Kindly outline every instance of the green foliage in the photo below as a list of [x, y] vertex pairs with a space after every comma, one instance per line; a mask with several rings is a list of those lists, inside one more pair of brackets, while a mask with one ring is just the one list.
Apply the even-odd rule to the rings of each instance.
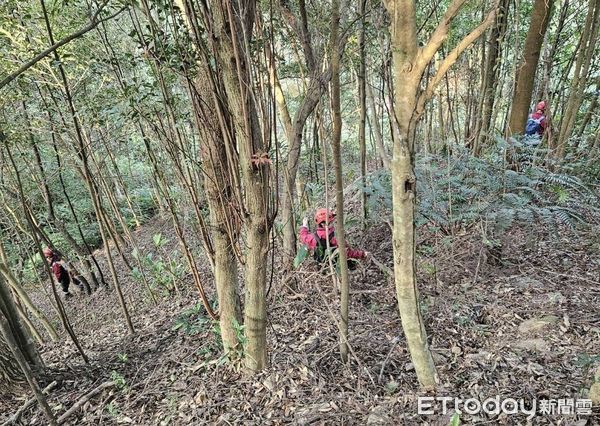
[[236, 337], [238, 342], [239, 343], [241, 348], [245, 349], [247, 345], [248, 341], [244, 331], [245, 326], [241, 324], [235, 319], [233, 321], [233, 327], [236, 333]]
[[293, 263], [294, 268], [297, 269], [300, 265], [305, 260], [309, 253], [308, 248], [307, 250], [306, 246], [302, 245], [298, 250], [298, 251]]
[[111, 373], [111, 379], [115, 384], [115, 385], [119, 390], [123, 390], [123, 391], [127, 389], [127, 384], [125, 379], [123, 375], [118, 372], [114, 370]]
[[[179, 252], [175, 250], [170, 255], [165, 254], [165, 258], [161, 257], [157, 257], [152, 253], [141, 254], [136, 248], [132, 252], [132, 257], [139, 261], [142, 270], [137, 266], [133, 268], [132, 273], [133, 277], [139, 282], [143, 282], [144, 276], [148, 282], [151, 289], [159, 292], [164, 296], [171, 294], [175, 289], [175, 282], [179, 282], [183, 280], [186, 272], [186, 268], [180, 260]], [[163, 238], [161, 234], [155, 234], [153, 237], [154, 246], [158, 249], [165, 246], [169, 240]]]
[[455, 412], [452, 416], [449, 426], [460, 426], [461, 422], [460, 421], [460, 416], [458, 412]]
[[[579, 178], [570, 174], [552, 172], [541, 166], [530, 166], [522, 171], [507, 170], [500, 155], [477, 159], [465, 153], [448, 161], [444, 158], [425, 156], [419, 159], [416, 168], [418, 187], [418, 207], [416, 222], [418, 226], [426, 225], [440, 230], [445, 233], [470, 227], [481, 222], [488, 231], [488, 240], [493, 244], [493, 237], [515, 225], [553, 229], [562, 224], [572, 228], [586, 224], [593, 213], [598, 211], [598, 196]], [[369, 209], [378, 214], [391, 215], [391, 177], [389, 171], [381, 170], [369, 176], [367, 185], [364, 189], [368, 196]]]
[[186, 310], [175, 320], [171, 330], [181, 330], [186, 334], [192, 336], [197, 334], [205, 330], [206, 324], [210, 321], [204, 316], [206, 312], [202, 303], [198, 303]]
[[114, 418], [118, 417], [120, 413], [120, 411], [114, 401], [111, 401], [105, 408], [107, 412], [109, 415], [110, 416]]

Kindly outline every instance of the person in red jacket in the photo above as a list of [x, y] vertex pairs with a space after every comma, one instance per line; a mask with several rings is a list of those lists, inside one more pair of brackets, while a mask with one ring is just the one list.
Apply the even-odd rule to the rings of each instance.
[[[335, 214], [324, 208], [320, 208], [315, 212], [314, 220], [317, 227], [315, 232], [311, 232], [308, 227], [308, 219], [304, 218], [303, 223], [300, 229], [299, 234], [300, 240], [308, 249], [314, 253], [315, 260], [320, 263], [326, 260], [327, 240], [329, 240], [329, 248], [337, 248], [337, 241], [335, 237], [334, 222], [335, 218]], [[348, 259], [364, 259], [370, 254], [366, 251], [360, 250], [347, 247], [347, 255]], [[326, 234], [329, 230], [329, 235]]]
[[[71, 277], [69, 273], [62, 264], [58, 255], [53, 252], [53, 250], [46, 246], [43, 251], [44, 256], [49, 263], [52, 271], [56, 279], [61, 285], [65, 298], [69, 298], [73, 295], [69, 292], [69, 288], [71, 281]], [[73, 282], [80, 287], [82, 286], [81, 282], [77, 278], [73, 277]]]
[[540, 101], [536, 106], [535, 112], [529, 115], [525, 130], [525, 145], [538, 146], [547, 127], [547, 119], [545, 115], [546, 105], [545, 101]]

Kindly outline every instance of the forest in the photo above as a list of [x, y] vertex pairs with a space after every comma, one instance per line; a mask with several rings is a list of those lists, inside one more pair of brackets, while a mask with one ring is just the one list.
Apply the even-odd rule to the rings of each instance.
[[600, 0], [84, 0], [0, 1], [0, 425], [461, 425], [600, 425]]

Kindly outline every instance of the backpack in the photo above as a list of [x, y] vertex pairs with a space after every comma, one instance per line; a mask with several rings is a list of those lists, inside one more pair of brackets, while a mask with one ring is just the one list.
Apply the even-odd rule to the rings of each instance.
[[528, 119], [525, 130], [525, 134], [529, 136], [541, 134], [542, 132], [542, 128], [541, 123], [544, 118], [542, 115], [539, 119], [535, 119], [531, 117]]
[[[313, 234], [316, 240], [316, 246], [314, 250], [313, 257], [318, 263], [322, 263], [327, 257], [327, 242], [326, 238], [321, 238], [316, 231]], [[330, 248], [336, 248], [331, 244], [331, 240], [334, 235], [334, 230], [329, 234]]]

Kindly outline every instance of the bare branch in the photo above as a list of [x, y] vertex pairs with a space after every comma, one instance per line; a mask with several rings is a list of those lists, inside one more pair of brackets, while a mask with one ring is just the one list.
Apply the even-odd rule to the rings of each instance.
[[424, 69], [439, 49], [447, 37], [450, 25], [452, 21], [458, 13], [460, 9], [467, 0], [453, 0], [446, 11], [442, 19], [435, 30], [432, 34], [427, 44], [420, 50], [418, 63], [421, 68]]
[[462, 53], [492, 25], [495, 19], [498, 7], [498, 2], [496, 2], [482, 23], [468, 34], [442, 61], [435, 75], [428, 84], [426, 89], [420, 95], [417, 104], [416, 111], [419, 116], [423, 112], [425, 103], [431, 98], [436, 87], [443, 78], [451, 66], [455, 63]]

